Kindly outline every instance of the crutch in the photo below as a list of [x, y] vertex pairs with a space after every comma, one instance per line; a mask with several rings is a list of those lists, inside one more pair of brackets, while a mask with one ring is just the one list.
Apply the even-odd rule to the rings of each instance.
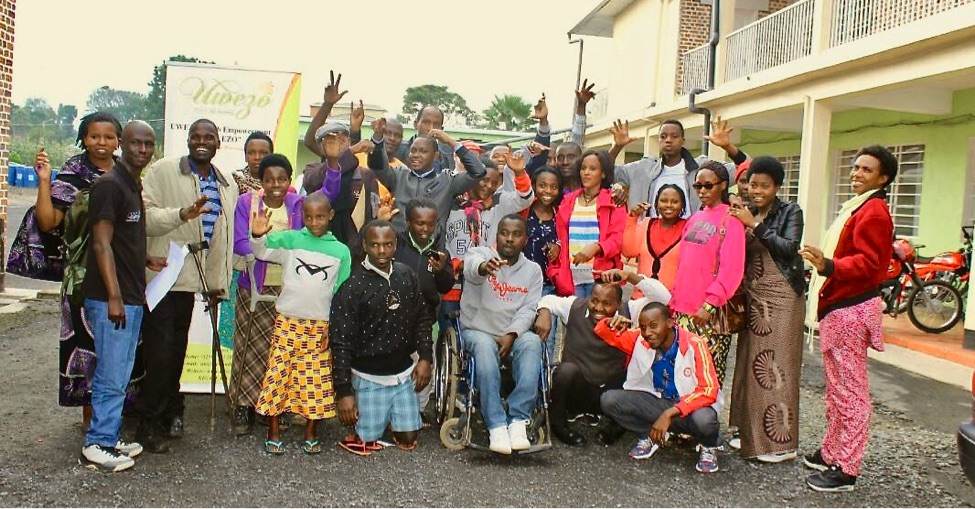
[[202, 260], [203, 252], [209, 248], [209, 243], [205, 240], [201, 242], [187, 245], [197, 267], [202, 287], [201, 292], [206, 303], [205, 311], [209, 312], [212, 331], [211, 374], [211, 398], [210, 431], [214, 431], [216, 427], [216, 379], [217, 365], [219, 360], [220, 374], [225, 397], [229, 391], [222, 351], [219, 338], [218, 311], [217, 307], [211, 304], [209, 296], [209, 288]]

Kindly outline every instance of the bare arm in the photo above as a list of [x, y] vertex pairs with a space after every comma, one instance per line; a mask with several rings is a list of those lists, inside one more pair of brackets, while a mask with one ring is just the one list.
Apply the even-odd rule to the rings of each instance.
[[48, 155], [42, 146], [36, 156], [35, 162], [34, 166], [37, 172], [39, 182], [38, 191], [35, 202], [35, 216], [39, 230], [46, 233], [60, 225], [64, 218], [65, 212], [54, 207], [51, 198], [51, 177], [52, 173]]
[[305, 134], [304, 141], [305, 147], [320, 157], [324, 157], [324, 153], [321, 146], [315, 138], [315, 134], [318, 129], [323, 126], [330, 115], [333, 107], [348, 91], [339, 92], [339, 87], [341, 79], [341, 74], [335, 79], [334, 71], [330, 71], [330, 83], [325, 87], [322, 106], [318, 110], [312, 120]]

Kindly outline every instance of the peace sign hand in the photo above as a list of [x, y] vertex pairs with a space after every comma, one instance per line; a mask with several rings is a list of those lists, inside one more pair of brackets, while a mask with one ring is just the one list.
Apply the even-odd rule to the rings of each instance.
[[341, 78], [341, 74], [338, 75], [338, 79], [336, 80], [334, 71], [330, 71], [330, 82], [325, 88], [323, 98], [324, 103], [333, 105], [338, 103], [347, 92], [348, 91], [343, 91], [339, 92]]

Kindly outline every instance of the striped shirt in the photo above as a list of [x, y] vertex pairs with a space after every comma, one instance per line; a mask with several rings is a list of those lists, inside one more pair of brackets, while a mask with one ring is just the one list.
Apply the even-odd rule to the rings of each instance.
[[201, 176], [198, 169], [194, 163], [190, 160], [189, 164], [192, 171], [198, 178], [200, 182], [200, 190], [201, 194], [207, 197], [207, 206], [210, 210], [201, 215], [203, 227], [204, 239], [209, 243], [212, 239], [213, 234], [217, 220], [222, 210], [219, 189], [219, 184], [216, 179], [215, 171], [212, 167], [206, 178]]
[[[583, 206], [576, 204], [570, 217], [568, 233], [570, 259], [589, 245], [599, 241], [599, 228], [595, 203], [589, 206]], [[594, 279], [592, 272], [593, 266], [592, 261], [578, 265], [573, 264], [571, 268], [574, 285], [593, 283]]]

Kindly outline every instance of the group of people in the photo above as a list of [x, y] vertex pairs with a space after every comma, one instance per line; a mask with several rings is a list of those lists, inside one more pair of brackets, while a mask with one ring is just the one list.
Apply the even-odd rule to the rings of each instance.
[[[172, 288], [152, 310], [145, 308], [145, 284], [164, 266], [169, 244], [203, 243], [208, 306], [221, 305], [222, 331], [234, 345], [230, 390], [235, 434], [248, 434], [259, 419], [267, 425], [266, 452], [283, 454], [282, 429], [304, 423], [302, 452], [319, 454], [318, 421], [335, 417], [351, 431], [338, 445], [355, 455], [370, 455], [390, 444], [411, 451], [423, 427], [434, 363], [434, 329], [459, 326], [464, 347], [475, 360], [479, 403], [493, 452], [508, 454], [531, 447], [526, 431], [535, 404], [545, 348], [553, 366], [549, 420], [555, 438], [571, 447], [588, 442], [574, 425], [603, 423], [595, 438], [608, 445], [629, 431], [637, 435], [629, 458], [647, 460], [678, 434], [699, 443], [698, 472], [717, 472], [721, 407], [730, 396], [731, 447], [760, 462], [775, 463], [798, 458], [799, 384], [807, 289], [803, 260], [815, 269], [808, 291], [810, 315], [817, 316], [826, 374], [827, 429], [820, 447], [802, 460], [819, 471], [805, 480], [814, 490], [852, 490], [865, 452], [871, 411], [865, 359], [867, 347], [883, 349], [878, 288], [890, 255], [893, 228], [884, 193], [897, 174], [897, 160], [880, 145], [860, 149], [850, 176], [855, 196], [844, 205], [820, 247], [802, 244], [803, 211], [776, 196], [785, 179], [782, 165], [772, 156], [750, 158], [731, 143], [729, 123], [717, 118], [707, 139], [728, 154], [730, 164], [690, 155], [681, 122], [666, 119], [659, 128], [660, 154], [619, 166], [613, 160], [631, 141], [626, 123], [614, 122], [611, 150], [584, 150], [585, 106], [595, 96], [589, 83], [579, 89], [571, 139], [552, 150], [545, 96], [534, 107], [538, 135], [521, 150], [456, 140], [442, 130], [444, 115], [435, 105], [418, 111], [413, 138], [403, 140], [403, 126], [394, 119], [375, 119], [369, 140], [360, 136], [365, 113], [354, 106], [350, 126], [327, 121], [332, 107], [342, 99], [341, 74], [325, 87], [324, 103], [309, 127], [304, 143], [322, 159], [296, 174], [265, 133], [255, 132], [245, 142], [246, 167], [231, 174], [211, 164], [221, 140], [214, 122], [201, 118], [189, 127], [187, 156], [151, 161], [155, 134], [139, 120], [123, 127], [107, 113], [93, 113], [82, 120], [78, 139], [83, 152], [67, 161], [54, 182], [43, 148], [36, 157], [40, 186], [32, 221], [41, 232], [60, 231], [68, 254], [62, 310], [60, 404], [85, 406], [84, 462], [113, 472], [129, 468], [141, 450], [163, 454], [183, 432], [183, 399], [178, 389], [194, 302], [203, 287], [196, 268], [186, 264]], [[120, 438], [121, 415], [126, 407], [141, 419], [134, 443]], [[499, 365], [509, 357], [515, 385], [502, 403]], [[727, 360], [734, 335], [738, 349], [730, 392], [726, 376]]]

